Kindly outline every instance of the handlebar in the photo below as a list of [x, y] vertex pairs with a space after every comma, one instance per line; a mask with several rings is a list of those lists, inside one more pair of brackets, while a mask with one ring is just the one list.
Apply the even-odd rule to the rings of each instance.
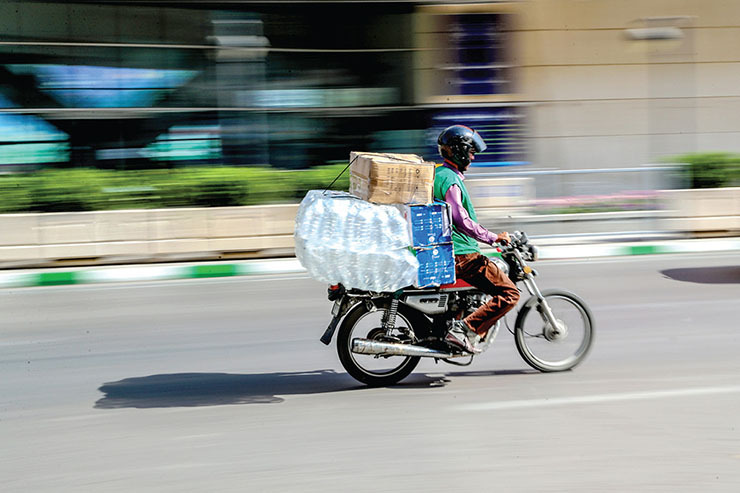
[[529, 243], [529, 239], [525, 232], [515, 231], [509, 234], [511, 240], [509, 244], [500, 246], [504, 252], [516, 250], [523, 254], [525, 260], [534, 261], [538, 259], [539, 253], [538, 249], [536, 246]]

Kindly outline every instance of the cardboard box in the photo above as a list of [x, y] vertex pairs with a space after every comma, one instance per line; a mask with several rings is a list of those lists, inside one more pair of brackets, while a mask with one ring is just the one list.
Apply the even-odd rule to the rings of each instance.
[[409, 225], [412, 242], [412, 247], [427, 247], [439, 244], [452, 242], [452, 226], [451, 213], [447, 203], [436, 200], [430, 205], [407, 205], [399, 206]]
[[424, 287], [439, 286], [443, 284], [450, 284], [455, 282], [455, 263], [452, 243], [446, 243], [423, 248], [416, 248], [415, 251], [419, 265], [417, 287]]
[[425, 162], [421, 157], [410, 154], [390, 154], [359, 152], [351, 152], [350, 157], [350, 193], [365, 200], [381, 204], [429, 204], [433, 203], [434, 164]]

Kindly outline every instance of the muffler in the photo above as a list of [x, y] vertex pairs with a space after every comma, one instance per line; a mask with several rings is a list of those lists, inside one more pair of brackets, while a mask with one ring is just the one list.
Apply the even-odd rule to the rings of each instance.
[[360, 338], [356, 338], [352, 340], [352, 346], [351, 350], [353, 353], [386, 356], [401, 356], [422, 357], [445, 358], [451, 358], [461, 356], [461, 354], [454, 354], [424, 347], [407, 344], [383, 342]]

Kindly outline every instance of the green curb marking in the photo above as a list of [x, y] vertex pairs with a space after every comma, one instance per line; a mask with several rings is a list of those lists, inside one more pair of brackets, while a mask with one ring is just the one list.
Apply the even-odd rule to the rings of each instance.
[[[210, 278], [257, 275], [302, 273], [306, 272], [297, 259], [277, 259], [244, 263], [210, 264], [183, 266], [139, 266], [93, 269], [89, 270], [38, 272], [0, 272], [0, 288], [12, 288], [42, 286], [56, 286], [95, 283], [145, 281], [193, 278]], [[559, 245], [540, 247], [540, 258], [544, 260], [677, 253], [691, 253], [713, 251], [740, 251], [740, 238], [651, 244], [613, 245]], [[501, 253], [495, 251], [484, 253], [489, 257], [501, 257]]]
[[642, 255], [662, 253], [662, 249], [658, 246], [650, 245], [637, 245], [633, 246], [627, 247], [627, 255]]
[[57, 272], [41, 273], [37, 275], [35, 285], [40, 286], [48, 286], [63, 285], [78, 284], [78, 272], [72, 271], [66, 272]]
[[239, 271], [236, 265], [232, 264], [225, 264], [223, 265], [213, 264], [207, 265], [196, 265], [192, 267], [189, 273], [186, 273], [186, 277], [193, 278], [223, 277], [227, 277], [239, 275]]

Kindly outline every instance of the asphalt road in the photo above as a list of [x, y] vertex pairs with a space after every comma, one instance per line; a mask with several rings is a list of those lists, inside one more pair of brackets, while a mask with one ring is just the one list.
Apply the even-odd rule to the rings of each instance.
[[240, 491], [279, 492], [462, 491], [551, 492], [638, 491], [740, 491], [740, 260], [736, 254], [648, 256], [589, 261], [541, 262], [539, 286], [575, 290], [590, 304], [596, 318], [597, 337], [590, 357], [572, 372], [543, 374], [530, 370], [519, 357], [510, 334], [503, 330], [493, 347], [466, 369], [424, 361], [406, 381], [392, 388], [364, 389], [342, 371], [334, 346], [327, 348], [318, 341], [330, 317], [324, 286], [302, 276], [274, 276], [0, 290], [0, 492]]

